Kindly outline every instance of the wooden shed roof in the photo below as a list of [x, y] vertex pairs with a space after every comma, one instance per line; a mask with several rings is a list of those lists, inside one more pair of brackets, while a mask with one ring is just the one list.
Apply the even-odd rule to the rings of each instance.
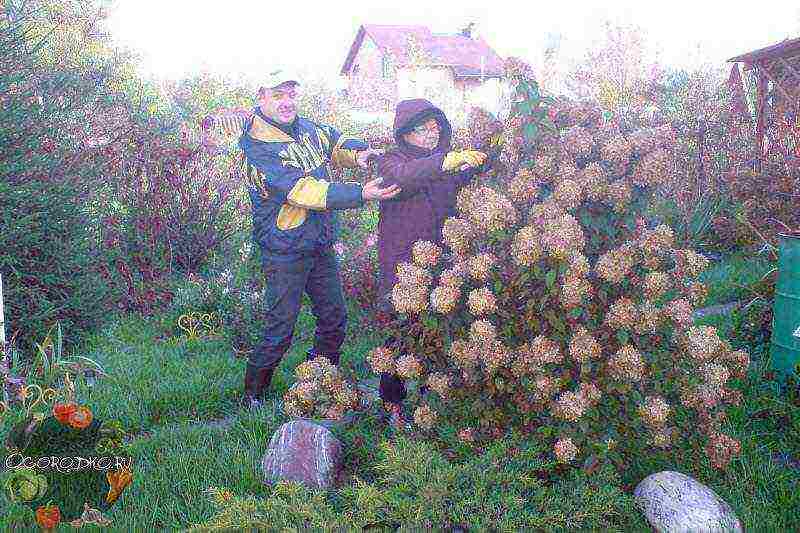
[[752, 63], [764, 59], [774, 59], [780, 57], [785, 58], [800, 55], [800, 38], [794, 39], [786, 39], [779, 43], [737, 56], [728, 60], [728, 62], [739, 62]]

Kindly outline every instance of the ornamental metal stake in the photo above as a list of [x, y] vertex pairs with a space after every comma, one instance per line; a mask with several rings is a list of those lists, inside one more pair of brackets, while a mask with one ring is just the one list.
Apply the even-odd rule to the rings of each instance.
[[10, 368], [6, 347], [6, 343], [4, 319], [4, 307], [2, 275], [0, 272], [0, 351], [2, 351], [2, 357], [0, 361], [2, 368], [1, 370], [3, 378], [2, 386], [3, 394], [3, 401], [7, 406], [9, 401], [7, 387], [7, 379]]

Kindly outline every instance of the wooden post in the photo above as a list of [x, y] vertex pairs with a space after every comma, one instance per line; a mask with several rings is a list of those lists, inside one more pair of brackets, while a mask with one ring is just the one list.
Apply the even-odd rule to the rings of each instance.
[[757, 171], [760, 172], [762, 168], [762, 163], [764, 155], [765, 113], [765, 104], [767, 84], [767, 80], [763, 71], [764, 67], [761, 63], [756, 63], [757, 81], [757, 101], [756, 106], [757, 114], [756, 137], [756, 158]]

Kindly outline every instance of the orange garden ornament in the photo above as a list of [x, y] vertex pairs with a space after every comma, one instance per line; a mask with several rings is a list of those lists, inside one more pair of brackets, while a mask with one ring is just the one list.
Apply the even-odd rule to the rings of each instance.
[[83, 429], [89, 426], [94, 418], [89, 408], [84, 406], [80, 406], [68, 417], [68, 424], [75, 429]]
[[50, 504], [37, 508], [35, 514], [37, 523], [45, 530], [49, 531], [55, 529], [59, 524], [61, 520], [61, 515], [58, 506]]
[[133, 477], [132, 472], [129, 468], [124, 467], [114, 472], [109, 471], [106, 475], [110, 486], [109, 491], [106, 498], [106, 502], [110, 504], [114, 503], [119, 497], [123, 491], [132, 481]]

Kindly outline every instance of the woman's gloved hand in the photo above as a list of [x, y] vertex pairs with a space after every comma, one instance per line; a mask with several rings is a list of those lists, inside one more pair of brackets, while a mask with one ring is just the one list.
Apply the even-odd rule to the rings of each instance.
[[482, 165], [487, 159], [487, 155], [483, 152], [472, 150], [465, 150], [461, 151], [452, 151], [447, 154], [443, 162], [442, 171], [449, 172], [456, 170], [464, 170], [465, 168], [474, 167], [476, 168]]

